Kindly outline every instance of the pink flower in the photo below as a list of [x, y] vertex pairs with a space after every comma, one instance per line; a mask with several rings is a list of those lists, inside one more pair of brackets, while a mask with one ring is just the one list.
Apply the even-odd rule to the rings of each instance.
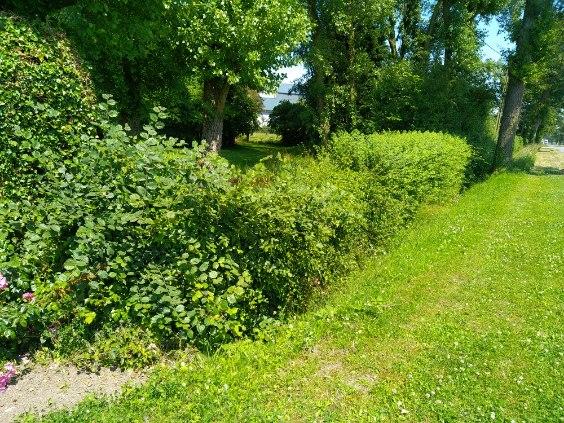
[[9, 363], [5, 365], [6, 372], [4, 373], [0, 373], [0, 392], [2, 392], [6, 390], [8, 385], [16, 374], [16, 370], [14, 365], [10, 363]]
[[35, 297], [34, 293], [30, 292], [27, 292], [22, 295], [23, 300], [29, 302], [33, 301]]
[[8, 282], [5, 276], [1, 273], [0, 274], [0, 291], [5, 290], [8, 288]]

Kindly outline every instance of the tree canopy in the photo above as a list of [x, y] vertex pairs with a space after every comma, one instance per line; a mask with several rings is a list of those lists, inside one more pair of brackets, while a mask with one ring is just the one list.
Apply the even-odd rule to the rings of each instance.
[[[281, 79], [278, 70], [302, 60], [309, 74], [299, 82], [298, 90], [305, 96], [313, 141], [325, 142], [334, 131], [358, 129], [365, 132], [412, 129], [445, 131], [464, 136], [483, 153], [483, 163], [493, 160], [495, 112], [505, 94], [504, 105], [515, 112], [514, 104], [520, 103], [518, 117], [510, 126], [507, 112], [501, 122], [500, 142], [509, 153], [508, 140], [518, 132], [532, 142], [555, 128], [563, 98], [562, 7], [551, 0], [510, 1], [506, 0], [362, 0], [197, 0], [56, 0], [8, 0], [2, 7], [31, 19], [42, 20], [68, 35], [90, 75], [98, 94], [109, 93], [117, 99], [122, 120], [139, 132], [155, 104], [166, 104], [170, 115], [166, 128], [176, 135], [206, 140], [212, 151], [221, 149], [226, 107], [240, 99], [240, 92], [275, 90]], [[481, 24], [498, 18], [518, 48], [509, 54], [507, 90], [501, 82], [505, 64], [483, 61], [480, 52], [485, 40]], [[507, 101], [515, 96], [516, 81], [523, 86], [518, 101]]]
[[190, 1], [177, 0], [172, 3], [173, 14], [178, 21], [178, 38], [177, 43], [183, 51], [186, 64], [193, 72], [199, 72], [204, 84], [205, 119], [203, 131], [203, 138], [210, 143], [210, 149], [217, 151], [221, 148], [224, 109], [230, 87], [239, 84], [255, 90], [273, 90], [281, 80], [276, 70], [292, 63], [291, 54], [306, 37], [309, 28], [307, 18], [299, 0], [260, 0], [246, 1], [236, 0]]

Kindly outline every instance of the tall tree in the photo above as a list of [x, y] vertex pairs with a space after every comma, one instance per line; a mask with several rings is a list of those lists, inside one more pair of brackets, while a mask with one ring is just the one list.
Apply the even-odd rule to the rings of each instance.
[[514, 13], [515, 18], [512, 22], [512, 36], [516, 46], [514, 53], [510, 56], [508, 66], [508, 80], [493, 166], [495, 168], [507, 164], [512, 158], [514, 141], [520, 121], [526, 81], [535, 65], [548, 58], [542, 53], [546, 50], [542, 44], [544, 39], [543, 34], [554, 20], [556, 10], [551, 0], [525, 0], [522, 11], [518, 10]]
[[314, 27], [309, 42], [301, 51], [310, 77], [303, 88], [311, 108], [315, 111], [317, 128], [322, 142], [326, 141], [330, 132], [339, 129], [351, 129], [357, 127], [361, 118], [360, 105], [363, 101], [366, 82], [373, 81], [375, 69], [382, 64], [389, 54], [386, 42], [389, 38], [390, 26], [389, 17], [395, 4], [395, 0], [365, 0], [361, 1], [345, 0], [307, 0], [309, 17]]
[[222, 144], [224, 110], [230, 88], [236, 84], [256, 90], [273, 89], [281, 79], [276, 70], [292, 63], [291, 54], [307, 36], [309, 27], [306, 13], [300, 0], [174, 0], [172, 7], [178, 20], [178, 40], [186, 55], [186, 61], [189, 67], [201, 73], [203, 82], [203, 95], [205, 114], [202, 137], [207, 141], [210, 151], [219, 151]]
[[542, 54], [543, 60], [539, 60], [530, 68], [526, 82], [526, 91], [524, 96], [521, 122], [519, 130], [527, 142], [539, 142], [544, 136], [555, 124], [558, 110], [564, 108], [564, 11], [556, 9], [551, 17], [543, 27], [539, 43], [543, 50]]
[[322, 140], [327, 139], [330, 132], [338, 129], [372, 131], [387, 129], [401, 130], [418, 128], [464, 132], [470, 121], [484, 121], [488, 118], [494, 93], [487, 83], [489, 70], [480, 59], [481, 35], [478, 29], [478, 20], [489, 17], [501, 9], [507, 0], [437, 0], [429, 2], [421, 0], [360, 1], [340, 0], [308, 0], [308, 13], [314, 25], [313, 34], [303, 53], [310, 78], [304, 86], [309, 105], [315, 112], [318, 130]]

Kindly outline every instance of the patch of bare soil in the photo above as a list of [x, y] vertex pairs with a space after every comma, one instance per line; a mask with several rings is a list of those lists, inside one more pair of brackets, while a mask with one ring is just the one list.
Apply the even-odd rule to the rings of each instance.
[[79, 402], [89, 394], [100, 395], [110, 395], [118, 393], [125, 384], [139, 384], [145, 380], [145, 375], [129, 371], [102, 369], [96, 373], [83, 372], [72, 366], [53, 364], [47, 366], [35, 366], [25, 373], [18, 376], [14, 383], [4, 392], [0, 392], [0, 422], [11, 422], [20, 414], [28, 412], [43, 414], [58, 409], [71, 407]]

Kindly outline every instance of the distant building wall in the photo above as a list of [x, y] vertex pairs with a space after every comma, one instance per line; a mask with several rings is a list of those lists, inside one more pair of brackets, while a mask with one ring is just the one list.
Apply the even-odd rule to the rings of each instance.
[[283, 101], [288, 101], [291, 103], [297, 103], [302, 97], [301, 95], [293, 92], [291, 92], [292, 86], [291, 84], [284, 84], [283, 82], [280, 86], [276, 94], [271, 94], [261, 93], [260, 95], [263, 102], [263, 109], [259, 118], [259, 124], [263, 127], [269, 124], [270, 115], [275, 107]]

